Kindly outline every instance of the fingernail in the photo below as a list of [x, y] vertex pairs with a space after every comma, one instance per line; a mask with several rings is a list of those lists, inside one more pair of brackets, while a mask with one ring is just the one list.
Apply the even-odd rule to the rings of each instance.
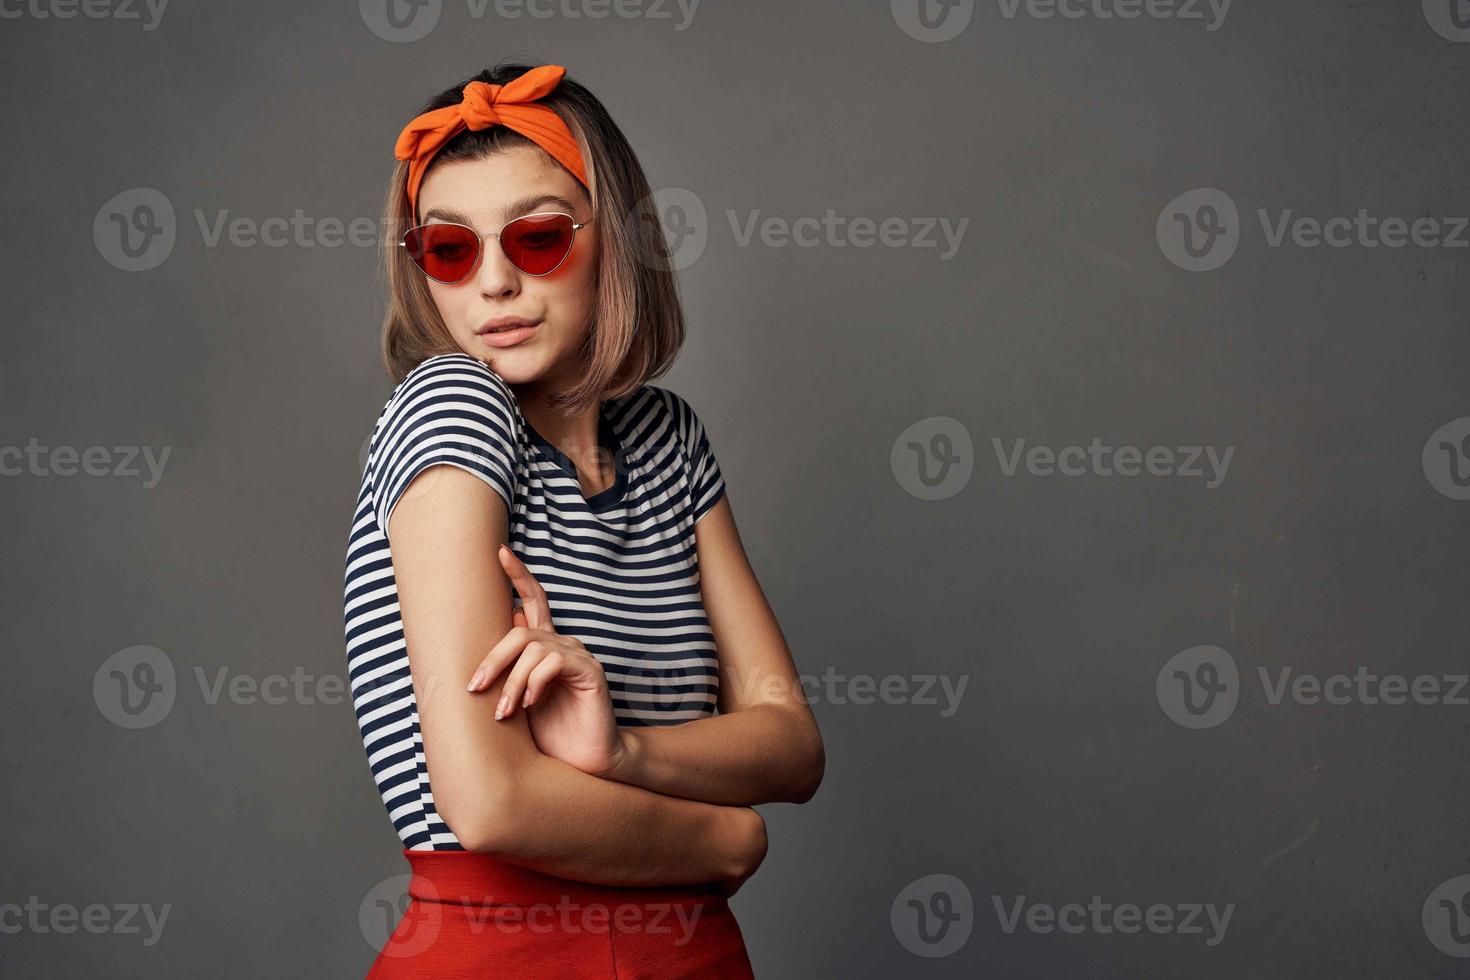
[[474, 691], [479, 687], [483, 680], [484, 671], [481, 669], [475, 672], [467, 686], [467, 690]]
[[522, 701], [522, 707], [527, 707], [531, 702], [531, 692], [528, 690], [525, 694]]
[[495, 712], [495, 720], [501, 720], [505, 713], [508, 707], [508, 696], [502, 695]]

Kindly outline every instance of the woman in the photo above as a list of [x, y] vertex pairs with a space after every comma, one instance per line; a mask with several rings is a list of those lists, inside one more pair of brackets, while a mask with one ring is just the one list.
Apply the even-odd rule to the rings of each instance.
[[824, 772], [823, 746], [782, 634], [746, 559], [716, 459], [698, 415], [679, 395], [648, 383], [669, 368], [683, 340], [683, 319], [643, 169], [603, 105], [557, 66], [500, 66], [439, 94], [401, 133], [384, 224], [405, 233], [387, 255], [390, 295], [383, 358], [397, 385], [374, 428], [350, 537], [345, 587], [347, 656], [355, 709], [371, 768], [412, 870], [409, 906], [369, 977], [751, 977], [744, 941], [726, 901], [765, 858], [767, 831], [753, 804], [810, 799]]

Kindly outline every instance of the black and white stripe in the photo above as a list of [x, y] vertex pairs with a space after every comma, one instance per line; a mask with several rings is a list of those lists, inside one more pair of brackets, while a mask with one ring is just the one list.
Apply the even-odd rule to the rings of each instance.
[[345, 575], [345, 630], [348, 671], [355, 711], [372, 772], [396, 830], [409, 850], [463, 849], [434, 809], [405, 645], [386, 529], [392, 509], [414, 477], [430, 466], [445, 463], [466, 469], [493, 487], [506, 502], [510, 518], [510, 546], [546, 590], [557, 632], [577, 637], [604, 666], [620, 726], [677, 724], [714, 713], [718, 684], [718, 657], [699, 589], [694, 524], [724, 495], [724, 481], [701, 422], [685, 399], [652, 384], [602, 404], [601, 427], [622, 449], [615, 485], [589, 499], [583, 497], [573, 464], [525, 422], [510, 386], [488, 366], [462, 353], [426, 359], [394, 390], [374, 427], [349, 539]]

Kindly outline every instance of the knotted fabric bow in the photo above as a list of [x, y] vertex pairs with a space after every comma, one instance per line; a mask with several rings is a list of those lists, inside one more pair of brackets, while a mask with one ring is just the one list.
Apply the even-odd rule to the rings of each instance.
[[503, 86], [473, 80], [464, 86], [461, 103], [426, 112], [416, 117], [403, 130], [396, 141], [395, 158], [410, 161], [406, 195], [416, 216], [418, 188], [433, 156], [458, 133], [466, 129], [479, 131], [500, 124], [531, 139], [571, 172], [586, 187], [587, 181], [585, 167], [575, 139], [564, 121], [551, 109], [535, 102], [556, 90], [566, 71], [563, 66], [543, 65], [529, 70]]

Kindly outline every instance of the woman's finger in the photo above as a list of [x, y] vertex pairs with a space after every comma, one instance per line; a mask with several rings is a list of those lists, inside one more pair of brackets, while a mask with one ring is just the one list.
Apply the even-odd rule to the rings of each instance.
[[526, 644], [521, 654], [508, 674], [495, 713], [496, 720], [509, 717], [522, 702], [525, 694], [527, 681], [531, 673], [551, 653], [552, 647], [543, 641], [533, 639]]
[[470, 692], [481, 691], [489, 687], [508, 665], [521, 655], [526, 645], [542, 633], [525, 626], [514, 626], [503, 638], [492, 647], [475, 671], [467, 687]]
[[566, 659], [562, 653], [553, 651], [545, 656], [528, 675], [525, 693], [522, 698], [521, 705], [526, 708], [539, 699], [542, 692], [548, 684], [554, 681], [565, 669]]
[[549, 605], [545, 592], [528, 569], [507, 545], [501, 545], [498, 552], [501, 563], [522, 601], [522, 608], [525, 612], [527, 623], [530, 627], [554, 632]]

